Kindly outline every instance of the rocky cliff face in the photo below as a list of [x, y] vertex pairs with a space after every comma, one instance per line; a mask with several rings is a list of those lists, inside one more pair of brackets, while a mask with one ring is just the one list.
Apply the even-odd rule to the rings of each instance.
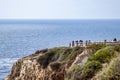
[[[116, 64], [120, 62], [115, 60], [113, 61], [111, 60], [117, 56], [118, 59], [120, 56], [118, 56], [120, 51], [120, 46], [115, 47], [111, 46], [105, 47], [106, 46], [96, 45], [92, 45], [92, 48], [91, 46], [87, 48], [79, 47], [70, 48], [68, 47], [62, 47], [50, 49], [45, 49], [40, 51], [36, 51], [35, 54], [33, 54], [18, 60], [15, 64], [14, 62], [12, 69], [10, 73], [6, 78], [5, 80], [104, 80], [110, 80], [108, 72], [111, 68], [113, 64], [117, 65], [117, 70], [115, 71], [118, 71], [117, 75], [111, 72], [111, 74], [114, 76], [110, 79], [112, 80], [115, 77], [117, 77], [116, 80], [120, 80], [120, 76], [119, 78], [120, 73], [119, 71], [120, 65], [118, 65]], [[106, 74], [105, 78], [102, 73], [104, 73]], [[110, 64], [110, 68], [109, 65], [110, 61], [111, 61], [113, 62]], [[104, 64], [107, 64], [106, 68], [105, 66], [104, 68]], [[113, 72], [114, 70], [116, 66], [114, 66], [113, 68]], [[107, 72], [104, 71], [104, 69], [105, 67]], [[98, 78], [101, 77], [103, 78]]]
[[71, 67], [73, 67], [75, 65], [80, 65], [80, 66], [84, 65], [87, 61], [87, 60], [92, 54], [92, 50], [88, 49], [84, 49], [86, 50], [83, 50], [83, 52], [77, 56], [73, 63], [72, 63]]
[[[5, 80], [65, 80], [66, 70], [67, 72], [67, 66], [68, 68], [71, 64], [70, 63], [68, 67], [67, 64], [71, 62], [68, 57], [68, 60], [66, 56], [70, 57], [73, 61], [77, 55], [74, 58], [72, 54], [75, 53], [76, 54], [80, 54], [82, 52], [82, 48], [78, 47], [77, 49], [76, 47], [76, 50], [71, 49], [73, 48], [57, 48], [46, 50], [48, 49], [40, 51], [36, 51], [36, 53], [31, 55], [18, 60], [16, 63], [15, 62], [10, 73]], [[78, 53], [76, 53], [74, 52], [78, 51]], [[72, 51], [73, 53], [69, 52]]]

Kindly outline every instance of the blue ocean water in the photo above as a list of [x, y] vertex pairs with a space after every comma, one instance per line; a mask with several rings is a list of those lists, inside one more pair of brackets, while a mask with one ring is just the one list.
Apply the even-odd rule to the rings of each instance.
[[9, 21], [0, 20], [0, 80], [3, 80], [8, 74], [9, 73], [13, 63], [18, 59], [33, 53], [37, 50], [43, 49], [45, 48], [49, 48], [63, 46], [68, 46], [69, 42], [73, 40], [84, 40], [99, 41], [103, 41], [104, 39], [111, 40], [114, 38], [120, 39], [120, 20], [47, 20], [21, 21]]

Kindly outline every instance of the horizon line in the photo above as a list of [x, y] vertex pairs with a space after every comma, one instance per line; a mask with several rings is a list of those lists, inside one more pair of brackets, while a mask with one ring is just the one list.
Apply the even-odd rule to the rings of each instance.
[[35, 18], [37, 19], [33, 18], [1, 18], [0, 20], [120, 20], [120, 18], [83, 18], [79, 19], [81, 18], [77, 19], [72, 18], [74, 19], [70, 18], [72, 19], [67, 18], [69, 19], [65, 18], [67, 19], [61, 19], [63, 18], [59, 19], [61, 18], [55, 19], [54, 18], [52, 19], [47, 18], [49, 19], [45, 18], [47, 19], [39, 19]]

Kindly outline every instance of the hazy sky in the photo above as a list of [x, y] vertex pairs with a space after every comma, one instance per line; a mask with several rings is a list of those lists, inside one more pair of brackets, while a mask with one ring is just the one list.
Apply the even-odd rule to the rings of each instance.
[[0, 19], [96, 19], [101, 18], [99, 19], [114, 18], [119, 18], [120, 20], [120, 0], [0, 0]]

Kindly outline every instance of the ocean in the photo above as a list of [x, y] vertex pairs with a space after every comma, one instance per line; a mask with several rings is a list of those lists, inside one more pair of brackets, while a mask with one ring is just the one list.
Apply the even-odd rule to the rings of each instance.
[[18, 59], [29, 55], [32, 54], [37, 50], [41, 50], [41, 49], [57, 47], [62, 46], [69, 46], [69, 42], [73, 41], [74, 40], [85, 40], [98, 41], [102, 41], [106, 39], [106, 40], [110, 41], [114, 39], [115, 38], [120, 39], [120, 20], [0, 20], [0, 80], [4, 80], [4, 79], [9, 73], [14, 62]]

